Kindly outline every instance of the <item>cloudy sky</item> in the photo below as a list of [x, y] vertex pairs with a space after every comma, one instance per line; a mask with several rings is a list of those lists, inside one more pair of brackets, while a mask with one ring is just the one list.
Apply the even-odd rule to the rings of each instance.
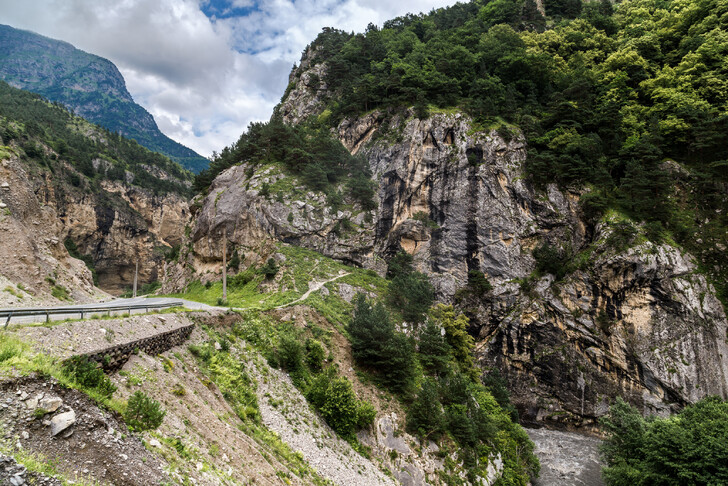
[[161, 130], [169, 136], [206, 156], [235, 141], [251, 121], [266, 120], [285, 89], [291, 66], [300, 59], [301, 52], [323, 27], [335, 27], [349, 31], [362, 32], [370, 22], [380, 25], [386, 20], [410, 12], [418, 12], [453, 4], [454, 0], [0, 0], [0, 23], [69, 42], [81, 49], [110, 59], [119, 67], [135, 100], [153, 114]]

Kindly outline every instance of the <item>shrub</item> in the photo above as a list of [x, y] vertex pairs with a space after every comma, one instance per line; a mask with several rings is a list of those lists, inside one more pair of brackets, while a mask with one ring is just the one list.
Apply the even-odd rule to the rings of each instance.
[[189, 345], [188, 349], [192, 355], [198, 358], [204, 362], [204, 363], [209, 364], [213, 354], [211, 347], [207, 343], [202, 345]]
[[491, 291], [493, 287], [492, 286], [483, 272], [478, 270], [471, 270], [468, 274], [468, 286], [472, 294], [477, 297], [484, 295]]
[[129, 400], [124, 416], [126, 423], [131, 427], [137, 430], [153, 430], [160, 426], [167, 412], [162, 409], [159, 402], [151, 398], [141, 391], [136, 391]]
[[229, 287], [234, 288], [241, 288], [248, 284], [249, 282], [253, 280], [255, 276], [255, 272], [252, 267], [228, 279], [228, 283]]
[[62, 366], [63, 373], [70, 379], [86, 390], [93, 390], [100, 394], [103, 398], [110, 398], [117, 389], [103, 371], [96, 362], [90, 361], [86, 356], [75, 356], [65, 361]]
[[232, 256], [228, 264], [228, 269], [238, 269], [240, 265], [241, 261], [241, 259], [236, 248], [235, 250], [234, 248]]
[[313, 381], [306, 394], [307, 399], [316, 408], [327, 423], [337, 434], [346, 439], [353, 439], [357, 430], [373, 423], [375, 412], [373, 406], [367, 402], [359, 401], [356, 396], [349, 380], [344, 377], [336, 377], [334, 368], [329, 368], [327, 372], [319, 374]]
[[268, 279], [272, 278], [278, 273], [279, 268], [274, 259], [273, 258], [269, 258], [265, 265], [260, 269], [260, 273]]
[[545, 241], [542, 245], [533, 250], [533, 256], [536, 261], [536, 270], [539, 275], [551, 274], [559, 281], [568, 273], [568, 256], [558, 249]]
[[60, 300], [64, 300], [69, 301], [71, 300], [67, 290], [64, 286], [58, 285], [54, 285], [51, 290], [52, 296]]
[[325, 356], [325, 349], [322, 343], [317, 340], [309, 338], [306, 342], [306, 363], [312, 371], [319, 371], [322, 369]]
[[294, 335], [288, 334], [283, 334], [279, 341], [278, 356], [278, 360], [281, 367], [290, 373], [296, 372], [302, 369], [303, 363], [303, 348], [301, 344]]
[[2, 338], [0, 340], [0, 363], [11, 359], [14, 357], [23, 355], [24, 350], [23, 343], [18, 340], [14, 338], [11, 338], [7, 335], [2, 335]]

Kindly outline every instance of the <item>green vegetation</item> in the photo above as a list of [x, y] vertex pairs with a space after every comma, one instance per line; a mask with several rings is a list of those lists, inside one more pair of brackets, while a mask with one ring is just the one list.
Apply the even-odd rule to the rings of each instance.
[[118, 70], [110, 61], [77, 49], [69, 49], [67, 44], [26, 31], [2, 25], [0, 29], [0, 43], [5, 47], [0, 54], [0, 78], [23, 89], [37, 93], [54, 102], [60, 103], [94, 123], [98, 124], [115, 133], [120, 133], [150, 150], [161, 153], [193, 172], [198, 172], [208, 166], [209, 161], [195, 152], [165, 136], [158, 128], [152, 116], [132, 99]]
[[161, 407], [159, 402], [151, 398], [144, 393], [138, 390], [129, 398], [126, 410], [124, 414], [124, 419], [128, 426], [140, 431], [157, 429], [160, 426], [166, 413]]
[[387, 275], [391, 280], [388, 291], [389, 302], [392, 307], [400, 310], [404, 319], [409, 323], [418, 324], [422, 322], [427, 311], [434, 301], [434, 290], [425, 274], [415, 271], [412, 265], [412, 256], [404, 252], [400, 252], [393, 259], [389, 266]]
[[[275, 292], [264, 292], [259, 288], [266, 278], [262, 268], [250, 267], [228, 278], [228, 297], [226, 305], [236, 308], [267, 310], [290, 303], [304, 295], [312, 281], [326, 281], [333, 275], [345, 272], [349, 274], [340, 278], [336, 282], [354, 285], [372, 292], [382, 292], [388, 283], [373, 272], [358, 268], [348, 267], [342, 263], [323, 256], [315, 251], [283, 244], [279, 244], [277, 251], [285, 257], [285, 261], [275, 265], [279, 267], [275, 277], [279, 286], [286, 290]], [[314, 292], [304, 303], [311, 305], [327, 317], [331, 322], [341, 324], [349, 321], [352, 306], [337, 296], [331, 295], [324, 297]], [[211, 282], [207, 286], [196, 281], [187, 286], [187, 292], [168, 295], [214, 305], [222, 295], [222, 282]]]
[[419, 334], [419, 350], [415, 353], [415, 342], [402, 333], [395, 330], [387, 311], [381, 303], [371, 304], [360, 294], [356, 299], [354, 314], [348, 328], [352, 343], [353, 355], [358, 364], [373, 374], [375, 380], [399, 396], [406, 403], [408, 431], [424, 439], [440, 440], [444, 435], [457, 444], [458, 455], [465, 465], [470, 480], [484, 473], [482, 467], [490, 453], [500, 451], [506, 464], [503, 480], [505, 484], [527, 485], [530, 477], [537, 475], [539, 468], [538, 461], [533, 454], [533, 445], [525, 433], [513, 419], [512, 409], [501, 406], [489, 389], [480, 382], [472, 356], [474, 340], [465, 332], [469, 320], [461, 314], [456, 314], [452, 307], [440, 305], [432, 309], [428, 322]]
[[34, 453], [24, 449], [15, 448], [8, 443], [9, 441], [0, 439], [0, 454], [13, 457], [17, 463], [25, 467], [28, 472], [40, 474], [47, 477], [51, 477], [56, 479], [64, 486], [94, 486], [98, 483], [90, 483], [83, 479], [75, 475], [72, 479], [59, 472], [56, 466], [56, 462], [43, 455], [38, 453]]
[[[347, 329], [351, 340], [353, 356], [359, 366], [371, 374], [375, 382], [387, 388], [403, 401], [407, 414], [407, 430], [420, 438], [454, 443], [471, 481], [484, 473], [483, 466], [492, 452], [499, 451], [506, 462], [502, 484], [526, 485], [539, 471], [538, 461], [533, 454], [533, 445], [517, 423], [517, 417], [501, 381], [489, 377], [482, 383], [473, 358], [474, 339], [467, 333], [468, 319], [450, 306], [440, 305], [430, 308], [429, 313], [409, 322], [424, 322], [416, 341], [394, 327], [390, 313], [381, 302], [370, 302], [360, 293], [355, 297], [353, 315]], [[401, 252], [390, 261], [388, 274], [391, 279], [384, 300], [407, 316], [406, 303], [392, 297], [392, 293], [414, 294], [415, 286], [408, 286], [404, 278], [416, 274], [412, 268], [412, 257]], [[484, 276], [474, 273], [471, 284], [475, 292], [488, 291], [490, 286]], [[432, 302], [432, 288], [428, 287], [429, 301], [419, 312], [425, 312]], [[444, 473], [443, 480], [448, 484], [457, 480]]]
[[53, 285], [51, 289], [51, 295], [56, 298], [60, 300], [68, 301], [72, 301], [68, 292], [67, 288], [61, 285]]
[[65, 375], [79, 385], [85, 390], [93, 390], [100, 396], [109, 399], [117, 389], [110, 380], [98, 366], [96, 362], [90, 361], [84, 356], [77, 356], [68, 359], [62, 365], [62, 370]]
[[[217, 342], [241, 340], [257, 349], [271, 365], [285, 370], [312, 405], [340, 436], [350, 441], [356, 449], [365, 453], [355, 439], [355, 431], [372, 423], [375, 414], [371, 405], [357, 398], [351, 385], [332, 363], [332, 332], [310, 321], [303, 327], [291, 321], [282, 322], [267, 311], [299, 298], [312, 282], [328, 280], [333, 275], [348, 273], [328, 285], [328, 296], [315, 291], [304, 303], [315, 309], [339, 331], [350, 338], [354, 357], [362, 375], [389, 391], [402, 402], [408, 417], [407, 429], [419, 437], [435, 439], [448, 450], [456, 451], [471, 478], [483, 473], [489, 455], [500, 452], [507, 466], [503, 484], [525, 485], [538, 470], [532, 444], [517, 422], [517, 416], [502, 381], [491, 373], [481, 382], [472, 357], [473, 339], [467, 333], [468, 319], [450, 307], [420, 308], [414, 323], [420, 323], [410, 337], [396, 329], [394, 322], [402, 322], [403, 310], [396, 307], [390, 293], [396, 288], [395, 279], [414, 274], [411, 257], [405, 253], [397, 254], [389, 263], [389, 282], [369, 271], [348, 267], [312, 251], [280, 244], [277, 251], [283, 255], [273, 285], [286, 290], [263, 292], [258, 288], [265, 278], [260, 268], [249, 268], [231, 278], [228, 293], [229, 304], [240, 308], [241, 318], [233, 327], [231, 336], [213, 335]], [[229, 379], [245, 375], [239, 360], [224, 358], [229, 353], [215, 350], [212, 341], [202, 346], [190, 348], [233, 407], [253, 428], [257, 414], [254, 389], [246, 377], [235, 385]], [[179, 296], [213, 303], [221, 294], [220, 284], [201, 285], [197, 283], [189, 287], [190, 293]], [[336, 286], [345, 283], [377, 296], [379, 300], [368, 300], [359, 293], [350, 304], [336, 293]], [[474, 272], [471, 284], [474, 292], [490, 291], [485, 275]], [[442, 475], [447, 484], [458, 484], [457, 465], [453, 462]], [[225, 363], [218, 374], [212, 372], [215, 361]]]
[[390, 390], [397, 393], [409, 393], [413, 385], [415, 363], [414, 358], [414, 342], [401, 332], [397, 332], [389, 314], [381, 302], [372, 305], [362, 294], [358, 294], [355, 299], [355, 309], [348, 330], [351, 340], [354, 359], [363, 366], [378, 372], [378, 381]]
[[[230, 334], [225, 335], [203, 326], [211, 340], [199, 346], [195, 345], [189, 347], [190, 352], [197, 358], [201, 366], [201, 372], [210, 377], [209, 383], [215, 383], [228, 403], [242, 422], [241, 429], [258, 443], [263, 444], [281, 461], [288, 465], [289, 469], [300, 477], [310, 479], [314, 484], [323, 486], [330, 483], [316, 473], [305, 461], [300, 453], [292, 451], [276, 434], [271, 432], [261, 423], [256, 391], [257, 383], [250, 377], [245, 364], [259, 360], [259, 356], [239, 344], [242, 338], [267, 357], [270, 362], [283, 361], [289, 367], [298, 371], [296, 383], [309, 382], [311, 378], [303, 363], [299, 361], [301, 354], [296, 351], [279, 353], [277, 349], [281, 341], [290, 340], [292, 329], [287, 323], [277, 323], [259, 311], [251, 311], [244, 314], [242, 320], [235, 324]], [[327, 408], [331, 421], [338, 417], [336, 401], [332, 401]], [[214, 347], [214, 342], [221, 342], [219, 351]], [[259, 362], [252, 366], [260, 366]]]
[[109, 379], [97, 365], [82, 357], [75, 358], [62, 362], [47, 353], [35, 353], [29, 345], [19, 339], [11, 333], [0, 332], [0, 377], [5, 376], [27, 375], [34, 373], [43, 376], [52, 376], [63, 386], [80, 390], [102, 407], [122, 413], [126, 404], [113, 398], [113, 394], [116, 389]]
[[728, 297], [728, 272], [722, 248], [728, 228], [724, 182], [728, 176], [728, 147], [722, 140], [728, 126], [726, 90], [728, 75], [721, 62], [728, 49], [728, 5], [718, 0], [633, 0], [615, 4], [607, 0], [583, 3], [577, 0], [552, 0], [544, 2], [547, 18], [542, 17], [532, 0], [474, 0], [420, 15], [408, 15], [385, 22], [381, 29], [371, 24], [364, 33], [355, 35], [327, 27], [312, 44], [313, 63], [327, 63], [327, 120], [333, 127], [344, 117], [380, 110], [385, 121], [395, 112], [414, 106], [418, 118], [434, 112], [465, 111], [474, 117], [474, 127], [518, 126], [528, 141], [527, 173], [539, 187], [554, 181], [562, 186], [591, 188], [581, 201], [585, 216], [594, 222], [611, 207], [644, 224], [649, 239], [659, 242], [667, 238], [678, 243], [695, 255], [725, 302]]
[[602, 453], [607, 465], [601, 472], [608, 486], [629, 485], [715, 485], [728, 483], [728, 403], [716, 397], [707, 397], [669, 418], [643, 417], [637, 410], [618, 398], [608, 414], [602, 421], [602, 425], [608, 436], [603, 446]]
[[[86, 188], [95, 193], [103, 193], [100, 183], [105, 180], [127, 182], [131, 177], [131, 184], [151, 190], [157, 194], [175, 193], [187, 196], [191, 194], [190, 189], [185, 183], [191, 181], [192, 175], [162, 155], [148, 150], [131, 140], [125, 139], [117, 133], [95, 126], [68, 111], [60, 105], [50, 103], [38, 95], [14, 88], [0, 80], [0, 138], [3, 144], [16, 146], [24, 157], [53, 173], [56, 188], [61, 194], [74, 188]], [[168, 180], [153, 175], [148, 166], [171, 175], [172, 179]], [[70, 188], [64, 187], [62, 183], [68, 184]]]
[[317, 374], [306, 393], [306, 398], [321, 414], [324, 419], [340, 437], [350, 441], [355, 441], [355, 433], [360, 429], [371, 426], [375, 417], [374, 407], [367, 402], [358, 400], [349, 380], [343, 377], [337, 377], [335, 367], [329, 367], [326, 372]]
[[[269, 123], [253, 123], [234, 145], [224, 148], [220, 154], [214, 154], [210, 167], [196, 176], [194, 187], [199, 191], [205, 191], [217, 174], [234, 165], [243, 163], [247, 164], [252, 177], [256, 166], [267, 164], [281, 164], [289, 176], [294, 176], [312, 190], [326, 192], [330, 203], [340, 197], [338, 186], [345, 183], [347, 194], [365, 210], [369, 210], [375, 207], [373, 200], [374, 192], [371, 174], [366, 161], [363, 157], [352, 156], [340, 142], [331, 136], [328, 127], [311, 125], [286, 125], [278, 118], [274, 117]], [[268, 196], [271, 191], [271, 186], [261, 187], [260, 195]]]

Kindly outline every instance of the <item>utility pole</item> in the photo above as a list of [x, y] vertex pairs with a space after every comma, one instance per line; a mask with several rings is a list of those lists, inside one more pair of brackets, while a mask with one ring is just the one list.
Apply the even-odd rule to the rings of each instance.
[[223, 265], [222, 272], [222, 286], [223, 284], [222, 297], [223, 301], [227, 301], [227, 289], [226, 268], [227, 264], [226, 259], [226, 226], [223, 226], [223, 244], [222, 257]]
[[133, 283], [133, 298], [137, 298], [137, 288], [138, 274], [138, 270], [139, 264], [137, 259], [135, 267], [135, 271]]

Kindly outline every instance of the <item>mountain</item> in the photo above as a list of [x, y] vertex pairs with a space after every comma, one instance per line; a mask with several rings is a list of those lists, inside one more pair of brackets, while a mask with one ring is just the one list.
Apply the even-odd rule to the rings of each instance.
[[[728, 398], [727, 291], [728, 198], [726, 194], [725, 93], [722, 88], [728, 81], [719, 53], [728, 49], [726, 27], [715, 24], [716, 16], [728, 13], [725, 5], [709, 0], [688, 4], [677, 2], [543, 2], [547, 23], [533, 2], [477, 1], [392, 20], [358, 35], [326, 28], [305, 52], [270, 123], [251, 125], [237, 143], [225, 149], [195, 181], [204, 194], [181, 252], [186, 264], [168, 282], [172, 287], [200, 279], [223, 249], [209, 238], [226, 228], [228, 247], [246, 255], [267, 240], [307, 247], [333, 258], [390, 276], [401, 254], [409, 255], [417, 271], [426, 274], [438, 300], [466, 316], [481, 370], [497, 370], [506, 381], [522, 420], [530, 424], [595, 430], [615, 397], [622, 397], [645, 414], [669, 414], [710, 394]], [[323, 140], [330, 135], [350, 153], [345, 154]], [[404, 311], [402, 298], [391, 311]]]
[[0, 255], [4, 264], [0, 272], [0, 281], [9, 280], [16, 293], [0, 293], [0, 302], [17, 305], [57, 297], [86, 301], [94, 292], [92, 283], [109, 292], [120, 293], [132, 284], [136, 262], [140, 264], [139, 281], [143, 284], [158, 280], [164, 261], [164, 254], [181, 241], [187, 216], [192, 174], [164, 156], [72, 114], [59, 104], [52, 104], [39, 95], [12, 87], [0, 80], [0, 205], [0, 230], [4, 235], [0, 242]]
[[108, 60], [82, 51], [65, 42], [55, 40], [27, 31], [20, 30], [0, 24], [0, 78], [13, 86], [40, 94], [52, 101], [61, 103], [77, 114], [92, 122], [132, 139], [151, 150], [164, 154], [184, 167], [194, 172], [198, 172], [206, 168], [210, 161], [195, 152], [164, 135], [158, 128], [151, 114], [134, 102], [126, 88], [124, 79], [114, 64]]

